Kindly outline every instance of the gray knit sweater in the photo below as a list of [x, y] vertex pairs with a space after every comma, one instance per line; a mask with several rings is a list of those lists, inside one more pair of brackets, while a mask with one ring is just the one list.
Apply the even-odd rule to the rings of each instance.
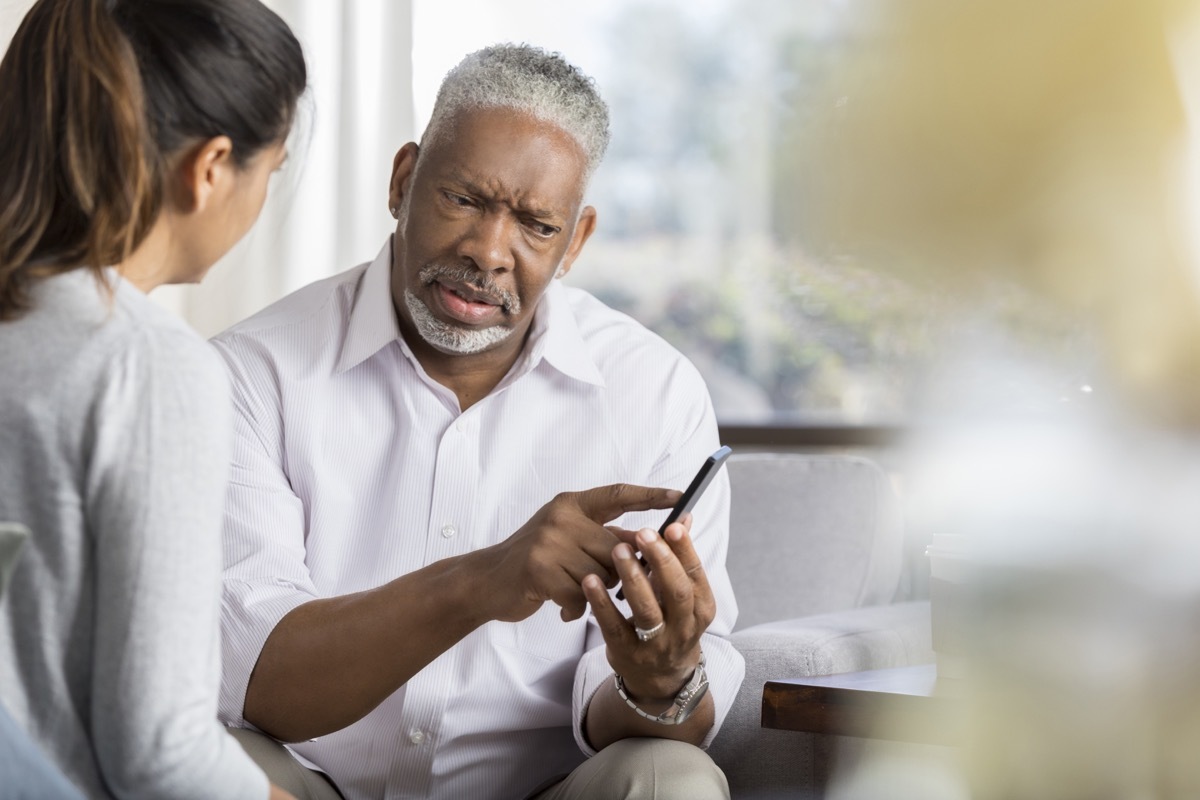
[[32, 532], [0, 611], [0, 701], [62, 771], [90, 797], [159, 798], [266, 798], [267, 780], [217, 722], [220, 529], [231, 425], [227, 381], [219, 361], [199, 336], [118, 277], [111, 301], [88, 272], [79, 271], [45, 281], [35, 290], [35, 310], [16, 322], [0, 323], [0, 519], [24, 523]]

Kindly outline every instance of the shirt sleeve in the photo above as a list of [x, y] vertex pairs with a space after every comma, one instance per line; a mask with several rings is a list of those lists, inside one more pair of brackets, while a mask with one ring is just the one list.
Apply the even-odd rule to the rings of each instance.
[[[693, 510], [692, 538], [716, 602], [716, 616], [701, 641], [714, 708], [714, 724], [701, 744], [705, 749], [712, 743], [733, 703], [745, 674], [744, 660], [728, 639], [737, 618], [737, 607], [726, 566], [729, 532], [730, 486], [726, 470], [719, 471]], [[707, 390], [700, 375], [688, 364], [677, 371], [660, 399], [663, 419], [671, 421], [677, 433], [669, 435], [661, 458], [649, 475], [639, 479], [644, 485], [685, 489], [707, 457], [719, 447], [717, 424]], [[613, 671], [607, 660], [605, 645], [598, 625], [589, 612], [587, 650], [576, 668], [572, 701], [574, 735], [581, 750], [588, 756], [596, 754], [584, 734], [583, 723], [589, 701], [604, 682], [612, 680]], [[616, 523], [630, 529], [661, 525], [661, 512], [629, 514]], [[630, 612], [626, 603], [617, 601], [627, 616]]]
[[269, 789], [265, 776], [217, 721], [216, 702], [220, 677], [218, 625], [219, 612], [220, 524], [228, 465], [229, 405], [227, 380], [210, 350], [191, 331], [147, 328], [115, 358], [106, 373], [90, 412], [91, 446], [86, 462], [85, 513], [95, 550], [95, 614], [90, 731], [100, 772], [113, 795], [124, 798], [266, 798]]
[[221, 627], [223, 665], [219, 709], [220, 720], [237, 727], [247, 727], [243, 712], [248, 682], [267, 639], [280, 620], [293, 609], [319, 596], [306, 563], [304, 506], [293, 490], [284, 469], [282, 425], [276, 380], [270, 361], [241, 343], [234, 335], [216, 339], [211, 342], [225, 361], [232, 386], [233, 408], [233, 447], [224, 519]]

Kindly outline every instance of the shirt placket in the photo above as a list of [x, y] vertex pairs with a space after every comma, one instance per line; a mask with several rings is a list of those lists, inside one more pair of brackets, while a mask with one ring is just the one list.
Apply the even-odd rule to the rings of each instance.
[[[480, 479], [478, 409], [474, 407], [453, 420], [443, 433], [438, 444], [429, 516], [426, 526], [423, 566], [468, 552], [479, 538], [473, 527]], [[407, 682], [403, 715], [396, 733], [396, 747], [401, 756], [396, 762], [389, 782], [388, 797], [421, 797], [430, 795], [434, 759], [441, 744], [441, 724], [457, 670], [454, 663], [459, 654], [458, 648], [451, 648]], [[425, 786], [413, 786], [413, 776], [426, 775]]]

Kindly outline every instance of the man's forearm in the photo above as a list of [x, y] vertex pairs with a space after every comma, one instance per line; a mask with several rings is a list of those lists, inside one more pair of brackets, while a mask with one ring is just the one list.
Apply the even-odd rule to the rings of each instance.
[[375, 589], [334, 598], [314, 600], [292, 610], [278, 624], [268, 638], [249, 681], [244, 708], [245, 720], [282, 741], [302, 741], [337, 731], [362, 718], [437, 657], [487, 620], [478, 601], [475, 560], [467, 555], [438, 562]]
[[627, 512], [672, 506], [680, 492], [618, 484], [575, 493], [562, 493], [539, 509], [520, 529], [501, 543], [436, 563], [373, 590], [305, 603], [289, 612], [269, 635], [248, 684], [243, 714], [248, 722], [282, 741], [301, 741], [337, 731], [362, 718], [441, 654], [488, 620], [520, 621], [527, 618], [549, 600], [561, 606], [564, 621], [581, 616], [587, 604], [575, 575], [602, 573], [612, 582], [611, 550], [620, 539], [604, 524]]

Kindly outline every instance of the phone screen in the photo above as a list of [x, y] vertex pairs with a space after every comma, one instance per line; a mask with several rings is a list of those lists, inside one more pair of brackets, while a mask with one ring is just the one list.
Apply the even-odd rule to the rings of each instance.
[[[658, 531], [660, 536], [664, 534], [667, 527], [693, 508], [722, 465], [733, 452], [729, 446], [722, 446], [706, 459], [680, 499], [672, 509]], [[623, 587], [616, 594], [617, 599], [624, 599]], [[644, 557], [639, 557], [640, 562], [644, 568], [646, 564]]]

